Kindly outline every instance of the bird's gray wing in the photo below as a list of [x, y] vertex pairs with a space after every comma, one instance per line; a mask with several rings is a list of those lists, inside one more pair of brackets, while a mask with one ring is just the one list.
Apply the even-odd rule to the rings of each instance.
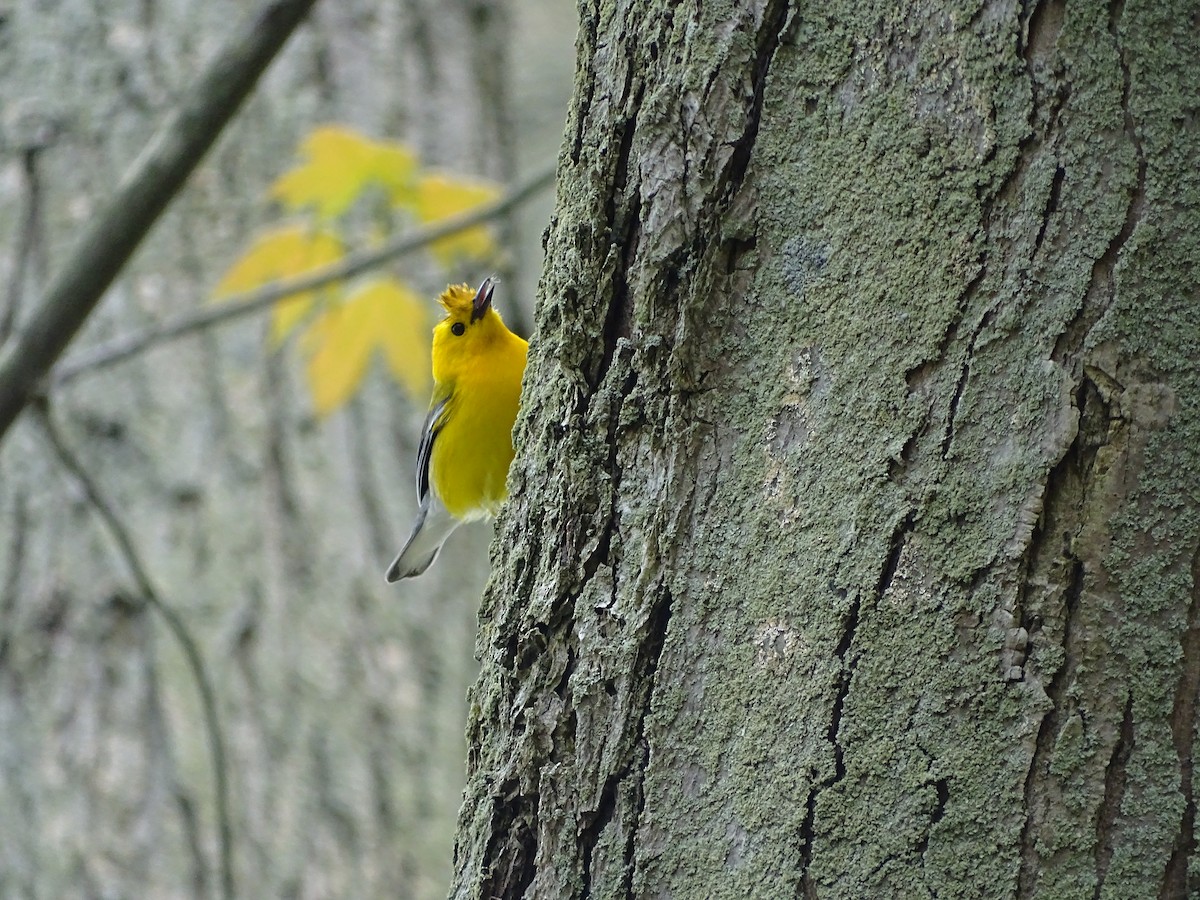
[[386, 580], [392, 582], [423, 573], [433, 561], [446, 538], [458, 523], [447, 511], [439, 499], [431, 493], [430, 467], [433, 444], [443, 425], [441, 418], [451, 397], [447, 396], [432, 405], [423, 424], [417, 457], [416, 484], [419, 507], [410, 534], [403, 548], [387, 571]]
[[424, 510], [428, 508], [430, 488], [430, 466], [433, 444], [442, 427], [441, 417], [451, 397], [447, 396], [431, 406], [423, 424], [417, 457], [416, 476], [417, 496], [420, 508]]

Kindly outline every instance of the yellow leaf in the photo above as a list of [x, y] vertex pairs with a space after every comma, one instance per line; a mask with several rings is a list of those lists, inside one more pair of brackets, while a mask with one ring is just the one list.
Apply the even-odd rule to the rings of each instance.
[[[332, 233], [321, 231], [310, 231], [300, 226], [288, 226], [262, 233], [244, 254], [227, 271], [214, 289], [214, 297], [219, 300], [236, 293], [252, 290], [269, 283], [298, 276], [333, 263], [344, 255], [342, 244]], [[298, 293], [274, 305], [272, 312], [272, 339], [278, 343], [307, 314], [315, 299], [313, 291]]]
[[379, 342], [392, 375], [416, 401], [423, 399], [428, 390], [431, 376], [430, 349], [430, 324], [427, 306], [423, 299], [405, 285], [392, 279], [375, 282], [369, 289], [375, 299]]
[[359, 386], [375, 349], [380, 348], [393, 375], [414, 398], [422, 399], [427, 392], [430, 372], [429, 322], [424, 302], [411, 289], [394, 279], [382, 278], [364, 283], [348, 294], [344, 302], [320, 315], [306, 335], [304, 344], [310, 354], [307, 372], [315, 410], [322, 416], [341, 406]]
[[323, 417], [345, 403], [358, 387], [365, 373], [374, 348], [373, 323], [373, 310], [369, 304], [346, 302], [326, 309], [313, 324], [305, 337], [305, 343], [311, 354], [308, 361], [307, 374], [315, 411]]
[[309, 292], [277, 303], [273, 306], [271, 313], [270, 339], [273, 346], [279, 346], [287, 336], [300, 322], [304, 320], [312, 308], [314, 299], [313, 294]]
[[250, 290], [283, 278], [296, 276], [334, 262], [344, 254], [341, 242], [332, 233], [324, 231], [311, 231], [302, 226], [286, 226], [267, 231], [259, 235], [249, 249], [226, 272], [213, 292], [218, 299], [236, 293]]
[[379, 184], [393, 198], [409, 189], [417, 164], [415, 156], [405, 145], [393, 142], [376, 142], [350, 129], [332, 126], [314, 129], [301, 145], [302, 163], [275, 180], [270, 190], [271, 196], [293, 211], [313, 207], [321, 219], [335, 218], [348, 210], [370, 184]]
[[[500, 193], [497, 187], [489, 182], [465, 180], [435, 173], [422, 176], [417, 183], [417, 215], [423, 222], [432, 222], [455, 215], [496, 199]], [[482, 224], [432, 243], [431, 248], [443, 266], [449, 268], [461, 257], [485, 257], [496, 253], [496, 246], [489, 230]]]
[[330, 218], [347, 210], [361, 191], [374, 154], [370, 141], [349, 130], [330, 126], [316, 129], [301, 144], [302, 163], [275, 180], [270, 195], [294, 211], [314, 206], [320, 216]]
[[394, 143], [380, 143], [374, 166], [377, 180], [387, 192], [391, 203], [395, 206], [412, 208], [416, 201], [416, 175], [418, 164], [415, 154], [404, 144]]

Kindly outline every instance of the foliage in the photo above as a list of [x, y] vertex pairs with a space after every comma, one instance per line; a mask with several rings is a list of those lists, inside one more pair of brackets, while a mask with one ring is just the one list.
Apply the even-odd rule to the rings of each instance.
[[[326, 125], [313, 131], [300, 145], [300, 163], [277, 178], [268, 194], [291, 217], [289, 222], [263, 232], [227, 271], [214, 292], [218, 300], [334, 265], [345, 256], [355, 228], [369, 220], [368, 239], [379, 241], [400, 224], [436, 222], [497, 198], [499, 192], [493, 184], [423, 169], [415, 153], [402, 143], [373, 140], [347, 128]], [[429, 381], [429, 315], [418, 291], [395, 275], [375, 275], [289, 295], [273, 307], [269, 341], [277, 349], [291, 336], [306, 360], [306, 372], [315, 411], [325, 416], [353, 396], [377, 351], [381, 352], [391, 374], [414, 398], [424, 397]], [[431, 257], [445, 271], [464, 260], [486, 258], [497, 252], [493, 238], [486, 226], [475, 226], [431, 243]]]

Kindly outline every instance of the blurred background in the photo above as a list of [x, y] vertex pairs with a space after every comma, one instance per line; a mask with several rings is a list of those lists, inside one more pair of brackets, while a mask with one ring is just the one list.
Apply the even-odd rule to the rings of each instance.
[[[164, 617], [146, 603], [130, 566], [138, 563], [194, 641], [212, 688], [224, 743], [233, 869], [238, 897], [445, 897], [464, 766], [465, 690], [473, 678], [477, 602], [487, 575], [488, 524], [461, 529], [425, 577], [390, 587], [382, 578], [414, 515], [413, 458], [426, 401], [408, 396], [377, 357], [349, 401], [325, 416], [316, 413], [296, 341], [270, 342], [270, 315], [257, 314], [154, 346], [115, 365], [87, 370], [51, 393], [49, 414], [77, 472], [28, 413], [0, 447], [0, 898], [216, 897], [223, 893], [212, 745], [196, 677]], [[267, 190], [297, 159], [297, 146], [318, 126], [338, 124], [376, 140], [404, 140], [430, 168], [509, 185], [554, 162], [573, 76], [575, 7], [543, 0], [323, 0], [291, 41], [65, 356], [212, 304], [214, 286], [263, 229], [287, 220]], [[250, 5], [239, 0], [0, 0], [0, 322], [19, 328], [80, 229]], [[384, 268], [430, 302], [445, 285], [500, 271], [497, 305], [514, 328], [527, 335], [553, 190], [548, 187], [492, 226], [499, 253], [449, 270], [428, 254], [401, 258]], [[134, 553], [123, 552], [89, 495], [89, 484], [104, 497]]]

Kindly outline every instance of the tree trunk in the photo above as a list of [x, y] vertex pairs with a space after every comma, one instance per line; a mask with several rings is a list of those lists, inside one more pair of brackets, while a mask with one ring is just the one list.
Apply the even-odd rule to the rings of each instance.
[[473, 692], [469, 782], [456, 851], [454, 897], [1183, 897], [1200, 889], [1195, 860], [1192, 758], [1200, 664], [1200, 294], [1200, 169], [1198, 24], [1184, 3], [888, 4], [632, 2], [583, 5], [578, 68], [510, 484], [478, 646], [483, 668]]

